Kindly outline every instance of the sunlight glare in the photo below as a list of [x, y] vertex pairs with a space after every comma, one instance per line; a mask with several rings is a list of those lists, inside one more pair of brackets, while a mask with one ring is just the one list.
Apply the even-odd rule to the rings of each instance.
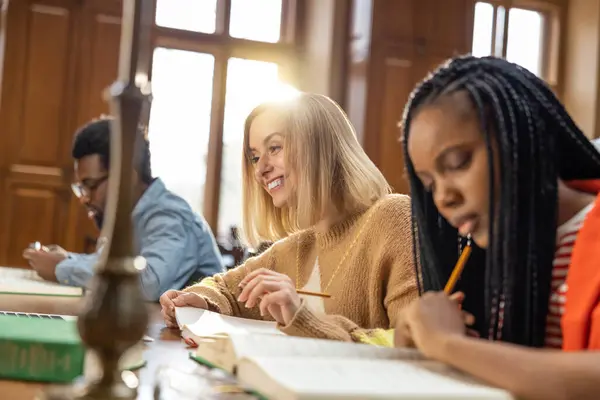
[[542, 51], [543, 17], [540, 12], [516, 8], [511, 8], [509, 12], [508, 37], [506, 59], [520, 65], [539, 76], [541, 75], [541, 69], [542, 65], [541, 61]]
[[225, 107], [225, 116], [223, 138], [223, 158], [221, 172], [221, 185], [218, 228], [219, 239], [227, 238], [231, 226], [240, 226], [241, 218], [242, 198], [241, 194], [243, 147], [243, 136], [245, 119], [254, 108], [260, 104], [266, 102], [290, 100], [299, 95], [299, 91], [291, 85], [281, 80], [279, 76], [279, 66], [275, 63], [237, 58], [231, 58], [228, 63], [227, 84]]
[[[202, 213], [207, 170], [208, 144], [211, 133], [211, 120], [214, 116], [211, 110], [215, 59], [213, 55], [199, 52], [157, 47], [154, 52], [152, 77], [153, 83], [153, 101], [150, 114], [149, 133], [153, 174], [163, 179], [168, 188], [188, 201], [195, 211]], [[227, 77], [222, 140], [223, 144], [218, 234], [228, 235], [230, 225], [239, 225], [241, 220], [241, 170], [244, 123], [247, 116], [258, 104], [269, 101], [284, 101], [296, 97], [300, 92], [280, 78], [280, 69], [277, 63], [229, 57], [227, 61]], [[275, 43], [280, 40], [283, 4], [282, 0], [231, 0], [231, 7], [229, 35], [234, 38]], [[208, 33], [216, 33], [216, 20], [217, 0], [157, 0], [156, 24], [166, 28]]]
[[202, 212], [211, 112], [214, 60], [214, 56], [207, 54], [159, 47], [154, 51], [152, 76], [153, 84], [153, 99], [151, 108], [148, 134], [150, 142], [152, 172], [154, 176], [160, 177], [168, 188], [186, 200], [196, 212]]
[[477, 2], [475, 8], [472, 50], [472, 55], [478, 57], [488, 56], [492, 54], [492, 42], [493, 20], [493, 7], [491, 4], [483, 2]]

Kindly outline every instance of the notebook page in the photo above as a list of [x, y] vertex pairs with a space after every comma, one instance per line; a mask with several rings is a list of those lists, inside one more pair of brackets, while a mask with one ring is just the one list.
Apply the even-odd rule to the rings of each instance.
[[246, 334], [251, 333], [255, 334], [259, 333], [264, 334], [273, 334], [284, 335], [276, 327], [274, 322], [254, 320], [227, 316], [206, 310], [205, 309], [196, 322], [184, 326], [189, 332], [198, 337], [209, 336], [223, 334], [231, 334], [235, 333]]
[[[320, 397], [327, 398], [393, 399], [446, 400], [513, 400], [512, 396], [505, 391], [476, 384], [451, 375], [449, 368], [431, 362], [417, 363], [387, 360], [292, 358], [261, 358], [243, 359], [238, 368], [239, 378], [243, 381], [245, 373], [252, 374], [251, 369], [257, 366], [280, 385], [295, 393], [301, 394], [303, 398]], [[265, 390], [269, 382], [263, 382], [261, 386], [265, 385]], [[442, 373], [434, 372], [436, 369], [444, 371]], [[429, 365], [437, 365], [441, 367], [427, 367]], [[252, 382], [242, 382], [251, 386]]]
[[254, 356], [271, 357], [296, 357], [296, 356], [353, 358], [386, 359], [423, 360], [424, 358], [421, 353], [413, 349], [404, 349], [388, 348], [362, 344], [321, 339], [315, 339], [284, 336], [271, 337], [267, 338], [263, 335], [246, 335], [230, 334], [229, 337], [238, 358]]
[[16, 268], [0, 267], [0, 293], [13, 293], [39, 295], [53, 295], [80, 296], [84, 293], [81, 288], [62, 285], [56, 283], [45, 281], [33, 270]]
[[0, 267], [0, 282], [5, 279], [10, 280], [18, 279], [19, 280], [26, 279], [24, 280], [45, 281], [38, 274], [35, 270], [31, 269], [18, 268], [4, 267]]
[[191, 325], [199, 320], [202, 315], [206, 310], [194, 307], [175, 307], [175, 316], [179, 327], [182, 328], [186, 325]]

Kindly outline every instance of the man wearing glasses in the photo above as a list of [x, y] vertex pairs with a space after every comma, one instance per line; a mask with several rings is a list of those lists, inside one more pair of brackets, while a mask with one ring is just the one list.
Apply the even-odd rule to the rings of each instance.
[[[146, 259], [147, 265], [140, 275], [143, 292], [148, 300], [157, 301], [162, 293], [170, 289], [179, 289], [206, 276], [211, 276], [224, 270], [223, 263], [214, 238], [203, 218], [194, 212], [185, 200], [167, 190], [163, 182], [151, 175], [149, 146], [147, 140], [138, 140], [135, 159], [135, 178], [133, 189], [137, 199], [132, 215], [136, 240], [135, 245], [140, 255]], [[76, 182], [72, 186], [73, 192], [87, 209], [89, 218], [93, 219], [98, 228], [102, 229], [108, 189], [110, 118], [104, 118], [93, 121], [79, 130], [75, 136], [72, 153], [75, 163]], [[25, 250], [23, 255], [42, 278], [73, 286], [86, 287], [93, 274], [93, 269], [102, 248], [101, 239], [94, 254], [78, 254], [68, 252], [57, 246], [51, 246]]]

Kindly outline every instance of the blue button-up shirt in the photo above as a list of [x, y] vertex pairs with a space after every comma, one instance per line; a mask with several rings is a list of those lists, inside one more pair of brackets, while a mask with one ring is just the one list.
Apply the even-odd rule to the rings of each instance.
[[[170, 289], [181, 289], [192, 279], [199, 279], [224, 271], [223, 262], [214, 237], [204, 219], [192, 210], [187, 202], [167, 189], [162, 181], [157, 178], [147, 189], [137, 203], [132, 213], [135, 235], [135, 242], [137, 253], [144, 257], [147, 263], [146, 268], [140, 272], [141, 286], [146, 298], [151, 301], [157, 301], [162, 293]], [[93, 254], [83, 254], [69, 253], [68, 257], [56, 266], [56, 279], [61, 283], [74, 286], [86, 287], [94, 273], [94, 268], [102, 246]]]

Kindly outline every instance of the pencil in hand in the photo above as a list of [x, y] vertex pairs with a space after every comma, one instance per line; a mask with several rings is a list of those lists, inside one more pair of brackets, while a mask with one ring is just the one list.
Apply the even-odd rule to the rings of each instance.
[[318, 297], [329, 298], [332, 296], [326, 293], [315, 292], [303, 290], [298, 289], [297, 292], [299, 294], [310, 296], [314, 296]]
[[470, 233], [467, 237], [467, 243], [462, 252], [456, 264], [446, 285], [443, 291], [449, 296], [453, 291], [457, 283], [468, 260], [472, 250], [471, 245], [471, 236]]

